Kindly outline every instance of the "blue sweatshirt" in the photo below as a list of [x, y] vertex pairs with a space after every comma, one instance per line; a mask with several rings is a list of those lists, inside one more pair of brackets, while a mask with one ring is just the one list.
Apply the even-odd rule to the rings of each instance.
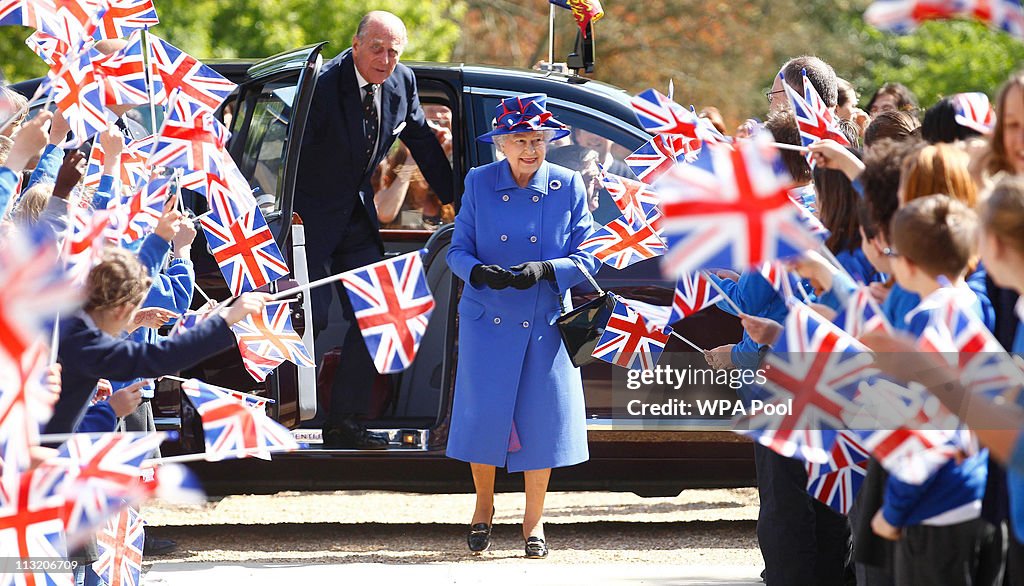
[[[896, 527], [918, 525], [930, 518], [978, 500], [978, 514], [980, 515], [980, 501], [984, 497], [988, 470], [988, 453], [986, 449], [958, 464], [952, 459], [936, 471], [923, 483], [918, 485], [903, 482], [892, 476], [888, 477], [882, 512], [887, 522]], [[891, 322], [894, 328], [919, 336], [927, 325], [933, 310], [930, 299], [926, 298], [922, 304], [904, 316], [909, 318]], [[974, 310], [980, 316], [982, 307], [975, 296]], [[973, 296], [969, 290], [965, 289], [960, 292], [964, 297]], [[897, 291], [895, 286], [889, 298]], [[912, 293], [901, 289], [906, 294]]]
[[[1009, 496], [1010, 514], [1016, 539], [1024, 544], [1024, 433], [1019, 433], [1018, 440], [1007, 467], [1007, 484]], [[1012, 349], [1013, 353], [1019, 355], [1024, 354], [1024, 328], [1022, 324], [1017, 327], [1017, 332]], [[1018, 303], [1018, 314], [1021, 313], [1022, 304]]]
[[[745, 314], [770, 319], [780, 324], [784, 323], [789, 311], [783, 298], [757, 270], [746, 270], [740, 276], [739, 280], [735, 282], [729, 279], [721, 279], [712, 274], [708, 274], [739, 307]], [[754, 369], [759, 368], [761, 346], [754, 342], [745, 331], [742, 338], [731, 350], [731, 360], [737, 368]], [[717, 304], [719, 308], [731, 314], [736, 315], [735, 311], [728, 302], [723, 300]]]
[[52, 145], [47, 145], [44, 149], [31, 175], [26, 190], [39, 183], [55, 183], [58, 174], [63, 162], [65, 154], [64, 150]]

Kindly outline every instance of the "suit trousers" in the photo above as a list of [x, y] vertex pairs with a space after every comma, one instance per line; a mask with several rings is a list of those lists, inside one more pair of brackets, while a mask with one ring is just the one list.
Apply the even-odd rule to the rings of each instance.
[[848, 582], [848, 574], [852, 575], [852, 557], [850, 527], [846, 518], [811, 496], [806, 490], [807, 476], [803, 462], [782, 456], [759, 444], [754, 444], [760, 508], [757, 529], [758, 542], [765, 562], [765, 581], [768, 586], [813, 585], [840, 585]]
[[1002, 574], [982, 571], [985, 567], [990, 568], [1000, 566], [1002, 552], [996, 535], [997, 529], [984, 519], [979, 518], [948, 526], [936, 526], [916, 525], [903, 528], [901, 539], [897, 542], [894, 563], [895, 579], [897, 586], [924, 586], [931, 585], [954, 586], [997, 586], [1002, 583]]
[[[344, 339], [339, 362], [332, 386], [330, 406], [326, 422], [330, 425], [337, 425], [342, 421], [353, 416], [365, 414], [368, 410], [371, 395], [377, 372], [363, 338], [347, 293], [342, 283], [337, 281], [336, 288], [342, 310], [342, 315], [348, 326]], [[344, 237], [326, 261], [330, 267], [330, 274], [335, 274], [367, 265], [384, 259], [376, 228], [363, 205], [356, 205]], [[326, 315], [315, 316], [318, 334], [328, 324]], [[319, 278], [311, 273], [311, 279]]]

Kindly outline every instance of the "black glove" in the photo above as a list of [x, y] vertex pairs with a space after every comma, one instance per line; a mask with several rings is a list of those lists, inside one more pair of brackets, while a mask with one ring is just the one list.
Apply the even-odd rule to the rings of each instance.
[[471, 271], [470, 280], [472, 284], [476, 286], [485, 285], [492, 289], [499, 290], [508, 287], [515, 275], [507, 270], [497, 265], [490, 265], [476, 264]]
[[555, 280], [554, 266], [548, 261], [532, 261], [510, 267], [510, 270], [516, 273], [511, 281], [510, 286], [517, 289], [527, 289], [535, 285], [543, 279], [551, 280]]

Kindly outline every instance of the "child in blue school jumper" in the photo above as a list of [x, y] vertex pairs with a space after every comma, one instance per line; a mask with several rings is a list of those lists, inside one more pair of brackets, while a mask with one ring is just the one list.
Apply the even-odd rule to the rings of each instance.
[[[968, 585], [989, 583], [996, 578], [989, 570], [1002, 566], [1002, 552], [994, 542], [996, 529], [981, 517], [981, 506], [987, 479], [987, 449], [960, 461], [950, 460], [920, 485], [909, 484], [890, 476], [886, 484], [883, 504], [872, 520], [872, 529], [883, 538], [897, 541], [894, 553], [893, 576], [898, 585], [931, 584]], [[892, 248], [889, 252], [891, 269], [898, 283], [905, 289], [922, 297], [921, 304], [893, 325], [919, 337], [942, 299], [954, 294], [981, 316], [980, 304], [964, 279], [968, 264], [976, 255], [977, 220], [973, 212], [960, 202], [941, 194], [915, 199], [896, 212], [892, 221]]]

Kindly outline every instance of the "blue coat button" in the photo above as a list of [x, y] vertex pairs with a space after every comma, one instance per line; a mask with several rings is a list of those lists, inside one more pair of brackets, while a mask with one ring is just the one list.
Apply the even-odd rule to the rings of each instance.
[[492, 320], [495, 325], [499, 325], [501, 322], [501, 321], [500, 317], [496, 317]]

